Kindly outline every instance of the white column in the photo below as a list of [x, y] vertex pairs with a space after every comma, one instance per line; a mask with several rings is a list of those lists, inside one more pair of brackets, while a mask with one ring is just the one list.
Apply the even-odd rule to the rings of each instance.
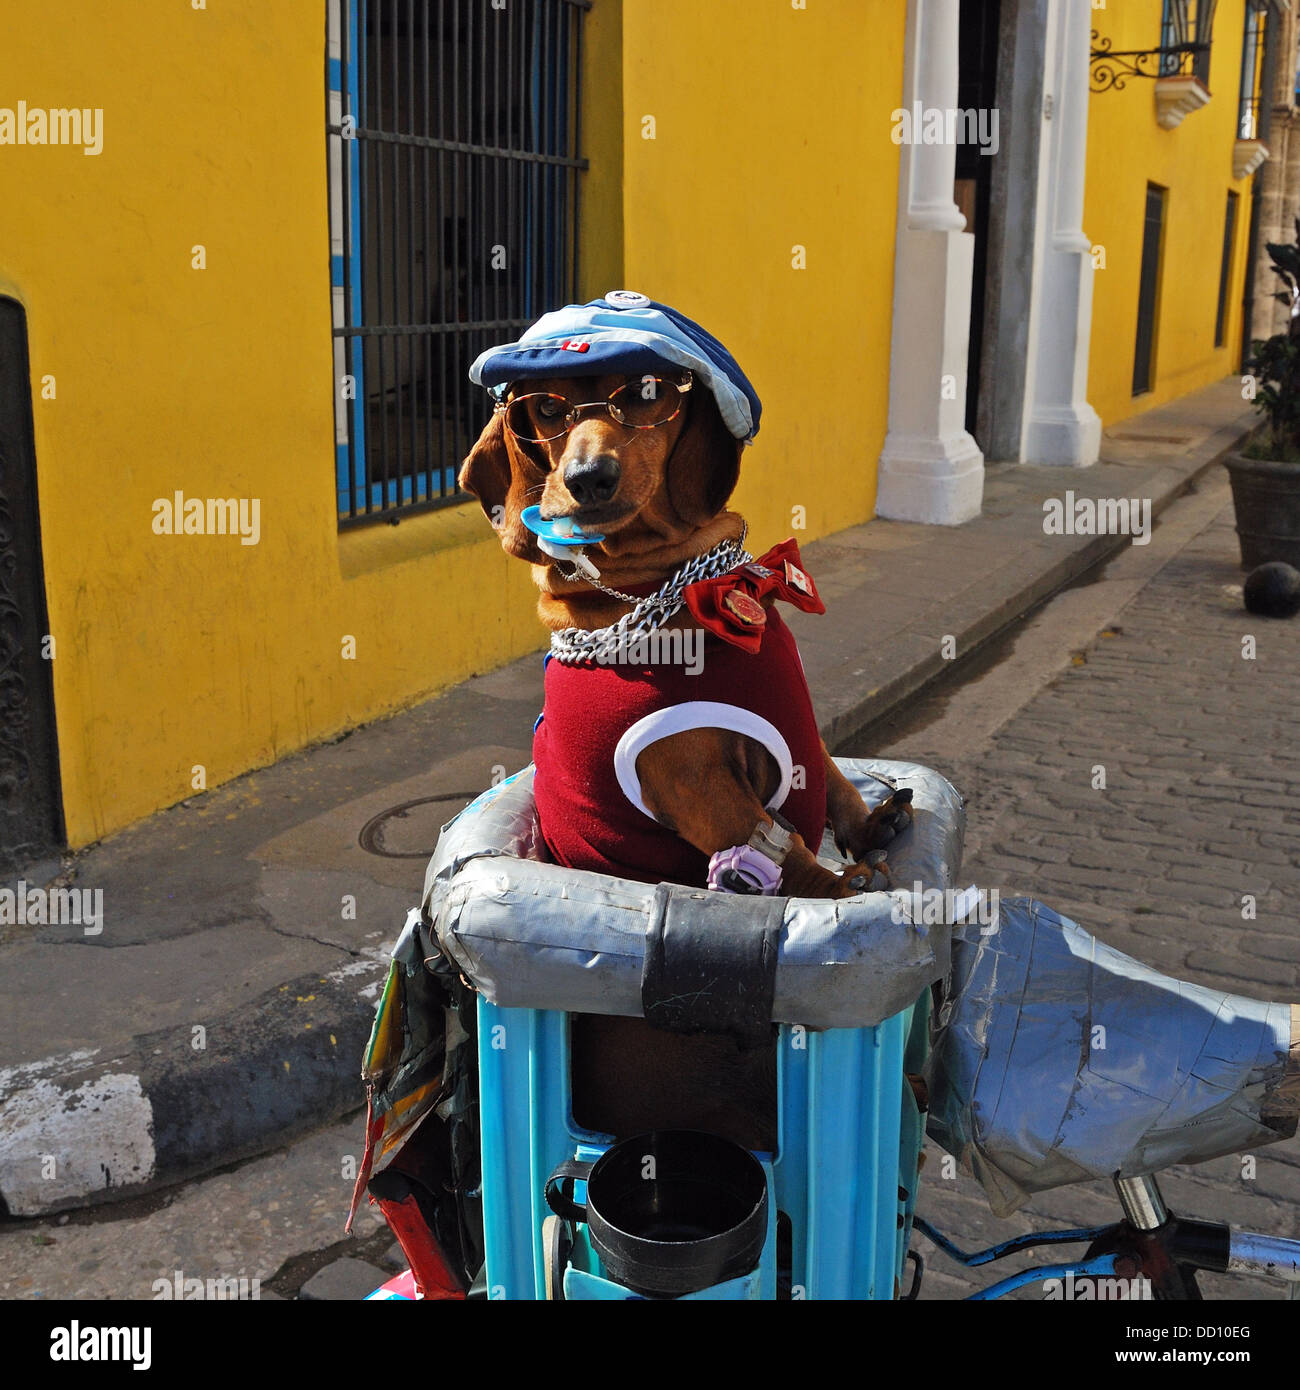
[[1021, 458], [1025, 463], [1090, 466], [1099, 454], [1101, 421], [1087, 399], [1093, 277], [1090, 241], [1082, 229], [1086, 161], [1089, 90], [1090, 0], [1057, 0], [1053, 31], [1055, 54], [1048, 71], [1048, 90], [1052, 104], [1051, 133], [1047, 141], [1048, 234], [1036, 260], [1027, 390], [1032, 404], [1027, 414]]
[[[915, 77], [913, 102], [919, 101], [923, 109], [938, 108], [945, 111], [956, 107], [958, 98], [959, 62], [958, 44], [960, 0], [918, 0], [909, 15], [908, 35], [910, 39], [915, 18], [924, 32], [915, 53]], [[956, 146], [943, 144], [926, 146], [920, 143], [919, 123], [913, 123], [913, 142], [904, 149], [910, 168], [909, 228], [964, 232], [966, 221], [954, 202]]]
[[[974, 239], [953, 199], [956, 146], [918, 143], [921, 131], [913, 130], [913, 143], [902, 148], [891, 342], [889, 423], [880, 461], [876, 513], [885, 518], [955, 525], [979, 515], [983, 489], [983, 456], [964, 426]], [[903, 99], [908, 110], [953, 109], [957, 104], [959, 0], [908, 0]]]

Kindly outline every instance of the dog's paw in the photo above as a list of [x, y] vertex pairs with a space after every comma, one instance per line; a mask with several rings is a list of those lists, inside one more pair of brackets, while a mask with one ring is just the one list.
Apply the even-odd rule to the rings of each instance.
[[868, 852], [887, 846], [913, 822], [912, 789], [904, 787], [868, 814], [859, 799], [847, 812], [832, 818], [832, 829], [837, 847], [842, 855], [855, 861], [864, 859]]
[[865, 832], [868, 850], [883, 848], [904, 832], [912, 823], [914, 816], [911, 800], [911, 789], [902, 789], [869, 814], [866, 820]]
[[862, 862], [850, 864], [839, 876], [840, 882], [838, 897], [848, 897], [871, 891], [887, 891], [891, 885], [889, 866], [883, 849], [867, 853]]

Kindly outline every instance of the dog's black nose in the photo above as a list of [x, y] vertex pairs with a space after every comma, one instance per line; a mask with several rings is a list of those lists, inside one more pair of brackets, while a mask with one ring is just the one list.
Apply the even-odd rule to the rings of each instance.
[[567, 466], [563, 475], [565, 485], [576, 502], [582, 507], [610, 500], [618, 488], [621, 472], [617, 458], [610, 454], [602, 454], [591, 458], [578, 459]]

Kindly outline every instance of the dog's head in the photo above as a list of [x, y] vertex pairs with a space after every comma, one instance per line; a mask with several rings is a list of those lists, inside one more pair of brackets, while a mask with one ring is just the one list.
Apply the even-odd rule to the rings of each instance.
[[538, 563], [546, 561], [520, 517], [525, 506], [539, 505], [543, 519], [570, 518], [585, 530], [604, 534], [606, 553], [618, 554], [625, 544], [649, 534], [670, 542], [680, 540], [722, 511], [737, 483], [742, 445], [724, 423], [713, 395], [692, 382], [690, 372], [665, 370], [660, 374], [533, 378], [512, 384], [462, 466], [459, 484], [478, 498], [508, 553]]
[[544, 315], [515, 342], [488, 349], [472, 364], [470, 379], [495, 393], [495, 412], [461, 469], [460, 485], [477, 496], [508, 552], [539, 564], [545, 559], [520, 514], [535, 504], [545, 522], [569, 518], [582, 529], [604, 537], [598, 548], [606, 557], [663, 555], [687, 542], [723, 510], [737, 482], [741, 449], [758, 430], [762, 403], [724, 345], [679, 312], [633, 291], [617, 290], [582, 305], [571, 305]]

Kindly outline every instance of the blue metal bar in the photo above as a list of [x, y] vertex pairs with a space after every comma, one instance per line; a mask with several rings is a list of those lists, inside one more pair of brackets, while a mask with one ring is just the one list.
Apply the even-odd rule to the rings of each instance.
[[965, 1301], [986, 1301], [998, 1298], [1025, 1285], [1050, 1279], [1065, 1279], [1070, 1276], [1114, 1275], [1117, 1256], [1108, 1253], [1080, 1263], [1043, 1266], [1036, 1267], [1010, 1277], [972, 1295]]
[[[345, 139], [343, 143], [343, 172], [345, 208], [344, 278], [345, 324], [356, 325], [363, 323], [362, 291], [363, 285], [362, 236], [365, 213], [362, 200], [361, 153], [359, 144], [353, 149]], [[353, 384], [353, 399], [348, 403], [350, 476], [340, 476], [340, 510], [355, 516], [363, 504], [366, 469], [366, 397], [364, 375], [364, 344], [356, 338], [346, 348]], [[344, 3], [346, 77], [344, 117], [352, 116], [359, 126], [366, 117], [361, 98], [365, 59], [364, 51], [365, 29], [360, 13], [365, 0]], [[349, 488], [345, 498], [342, 488]]]
[[913, 1226], [952, 1259], [967, 1267], [976, 1267], [1035, 1246], [1083, 1242], [1090, 1242], [1113, 1230], [1113, 1226], [1028, 1234], [1015, 1237], [984, 1250], [972, 1253], [965, 1253], [918, 1215], [913, 1221]]

